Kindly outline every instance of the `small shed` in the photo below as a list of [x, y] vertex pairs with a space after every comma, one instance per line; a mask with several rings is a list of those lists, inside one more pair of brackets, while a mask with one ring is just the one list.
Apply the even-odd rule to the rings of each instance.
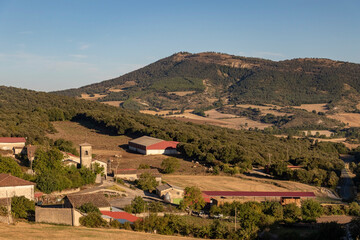
[[162, 198], [169, 203], [180, 204], [180, 201], [183, 199], [184, 195], [184, 189], [168, 183], [162, 185], [157, 187], [156, 190], [157, 195]]

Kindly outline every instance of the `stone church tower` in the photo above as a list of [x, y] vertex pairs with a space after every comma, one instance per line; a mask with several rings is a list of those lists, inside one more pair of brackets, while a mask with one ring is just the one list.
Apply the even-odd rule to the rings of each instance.
[[92, 158], [92, 145], [91, 145], [87, 143], [82, 143], [84, 144], [80, 144], [80, 165], [89, 168], [91, 168]]

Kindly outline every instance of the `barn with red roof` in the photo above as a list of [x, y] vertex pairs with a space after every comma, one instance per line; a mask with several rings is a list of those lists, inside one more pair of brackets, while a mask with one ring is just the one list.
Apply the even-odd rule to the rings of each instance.
[[167, 141], [160, 139], [147, 136], [142, 136], [142, 137], [129, 141], [129, 150], [133, 151], [138, 152], [145, 155], [149, 155], [168, 154], [166, 155], [178, 154], [176, 148], [179, 142], [173, 141]]
[[299, 206], [301, 206], [301, 199], [314, 198], [317, 196], [312, 192], [282, 192], [248, 191], [203, 191], [203, 195], [211, 199], [211, 203], [218, 205], [221, 205], [227, 202], [240, 201], [238, 202], [256, 201], [260, 202], [265, 201], [277, 201], [284, 205], [294, 203]]

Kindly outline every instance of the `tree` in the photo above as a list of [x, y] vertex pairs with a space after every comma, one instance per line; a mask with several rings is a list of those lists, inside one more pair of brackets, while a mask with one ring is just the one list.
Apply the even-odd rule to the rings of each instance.
[[180, 166], [179, 160], [178, 159], [173, 157], [169, 157], [169, 158], [164, 159], [161, 164], [161, 166], [163, 170], [164, 173], [172, 173], [177, 170]]
[[198, 210], [202, 209], [205, 205], [205, 202], [203, 198], [201, 190], [197, 187], [194, 186], [190, 187], [186, 187], [184, 193], [184, 199], [181, 201], [180, 206], [183, 209]]
[[302, 207], [301, 205], [303, 219], [309, 221], [314, 221], [323, 214], [323, 209], [319, 202], [318, 202], [311, 199], [310, 200], [306, 200], [302, 202]]
[[295, 222], [299, 220], [301, 216], [301, 209], [298, 207], [297, 207], [295, 203], [293, 203], [285, 205], [284, 210], [284, 220], [287, 222]]
[[55, 141], [53, 145], [58, 149], [61, 151], [68, 152], [73, 154], [77, 156], [78, 156], [78, 152], [77, 152], [75, 147], [74, 147], [72, 142], [70, 141], [65, 140], [61, 138]]
[[32, 201], [23, 196], [17, 197], [19, 196], [13, 196], [11, 200], [11, 211], [15, 217], [20, 218], [24, 218], [28, 219], [32, 217], [34, 215], [35, 211], [35, 205], [34, 201]]
[[164, 207], [162, 203], [158, 202], [151, 202], [149, 205], [149, 210], [152, 212], [162, 212], [164, 211]]
[[89, 213], [94, 212], [100, 214], [100, 212], [99, 208], [94, 205], [95, 204], [88, 202], [90, 203], [86, 203], [82, 205], [78, 208], [82, 213]]
[[157, 185], [158, 187], [158, 181], [157, 183], [156, 179], [151, 173], [145, 172], [146, 173], [142, 173], [136, 183], [139, 188], [145, 191], [147, 191], [151, 192], [156, 189]]
[[63, 157], [62, 153], [57, 149], [50, 149], [49, 151], [45, 151], [41, 149], [36, 150], [35, 158], [33, 164], [33, 168], [36, 173], [39, 174], [50, 171], [51, 170], [60, 170], [62, 167], [62, 162], [61, 162]]
[[14, 176], [18, 177], [22, 177], [23, 174], [20, 167], [12, 158], [4, 157], [0, 156], [0, 173], [9, 173]]
[[137, 213], [141, 213], [145, 211], [145, 207], [146, 203], [145, 202], [141, 196], [136, 196], [131, 202], [131, 204], [132, 212]]

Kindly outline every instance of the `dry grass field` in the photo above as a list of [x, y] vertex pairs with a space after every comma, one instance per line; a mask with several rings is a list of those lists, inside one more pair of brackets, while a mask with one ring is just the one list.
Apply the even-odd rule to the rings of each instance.
[[356, 113], [338, 113], [334, 115], [328, 115], [327, 117], [335, 119], [340, 121], [346, 124], [348, 124], [349, 127], [360, 127], [360, 114]]
[[[64, 122], [52, 122], [58, 133], [54, 134], [50, 134], [47, 136], [55, 140], [61, 138], [74, 142], [75, 147], [79, 150], [78, 145], [84, 142], [87, 142], [93, 145], [93, 152], [96, 156], [95, 158], [105, 162], [109, 159], [113, 161], [112, 168], [137, 168], [141, 164], [147, 164], [152, 167], [161, 168], [161, 162], [168, 157], [164, 155], [146, 156], [139, 154], [126, 151], [126, 145], [131, 138], [124, 135], [118, 136], [112, 136], [95, 129], [88, 128], [76, 122], [62, 121]], [[190, 162], [180, 159], [180, 167], [176, 174], [206, 174], [206, 169], [200, 165], [196, 165]]]
[[94, 96], [92, 97], [88, 94], [81, 94], [81, 98], [87, 100], [94, 101], [100, 98], [102, 98], [106, 96], [108, 95], [94, 94]]
[[195, 238], [189, 238], [174, 236], [167, 236], [155, 234], [150, 234], [146, 233], [123, 230], [113, 229], [94, 229], [82, 227], [76, 227], [55, 225], [41, 224], [32, 224], [20, 222], [14, 225], [0, 224], [0, 239], [26, 239], [30, 240], [45, 239], [115, 239], [138, 240], [142, 240], [147, 239], [152, 240], [191, 239]]
[[294, 106], [294, 108], [303, 109], [308, 111], [309, 112], [313, 111], [314, 109], [317, 112], [326, 112], [328, 111], [326, 107], [326, 103], [322, 104], [303, 104], [299, 106]]
[[184, 96], [189, 95], [195, 93], [195, 91], [179, 91], [175, 92], [168, 92], [169, 96], [170, 94], [174, 94], [180, 96]]
[[111, 106], [119, 107], [121, 103], [125, 102], [123, 101], [105, 101], [107, 102], [103, 102], [101, 103], [107, 104]]
[[191, 186], [198, 186], [201, 190], [214, 191], [281, 191], [279, 192], [288, 191], [310, 191], [314, 192], [318, 196], [324, 196], [324, 194], [320, 192], [319, 188], [296, 182], [257, 178], [244, 176], [240, 177], [221, 176], [200, 176], [178, 175], [164, 175], [163, 178], [166, 182], [182, 187]]

